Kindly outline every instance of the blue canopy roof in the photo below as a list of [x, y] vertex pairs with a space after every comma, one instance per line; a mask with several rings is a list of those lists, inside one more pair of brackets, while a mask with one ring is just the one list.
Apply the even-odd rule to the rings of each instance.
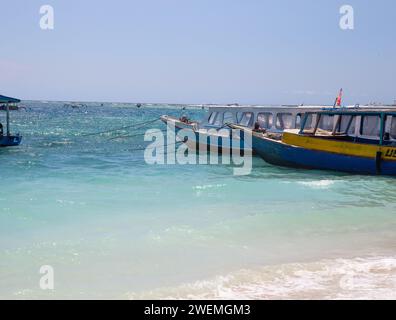
[[1, 95], [0, 96], [0, 103], [20, 103], [20, 100], [15, 98], [5, 96]]

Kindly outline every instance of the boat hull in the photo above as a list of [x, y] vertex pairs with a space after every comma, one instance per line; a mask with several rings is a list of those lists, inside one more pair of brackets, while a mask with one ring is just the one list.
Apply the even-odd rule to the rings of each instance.
[[359, 174], [369, 174], [396, 175], [396, 160], [388, 160], [381, 158], [381, 153], [379, 156], [367, 157], [342, 154], [332, 152], [315, 150], [308, 149], [303, 147], [295, 146], [263, 137], [252, 136], [252, 140], [253, 150], [268, 163], [276, 165], [296, 168], [313, 169], [338, 171]]
[[230, 154], [239, 154], [243, 155], [247, 150], [252, 150], [251, 146], [246, 143], [240, 136], [228, 129], [228, 135], [213, 134], [213, 133], [201, 131], [196, 131], [190, 136], [186, 142], [189, 148], [194, 148], [201, 151], [209, 153]]
[[17, 146], [21, 143], [22, 139], [22, 137], [20, 136], [0, 136], [0, 147], [4, 147]]
[[162, 122], [163, 122], [167, 125], [171, 125], [175, 127], [175, 129], [176, 133], [182, 129], [189, 129], [193, 130], [196, 125], [196, 123], [195, 122], [187, 123], [183, 122], [176, 118], [168, 116], [161, 116], [160, 118]]

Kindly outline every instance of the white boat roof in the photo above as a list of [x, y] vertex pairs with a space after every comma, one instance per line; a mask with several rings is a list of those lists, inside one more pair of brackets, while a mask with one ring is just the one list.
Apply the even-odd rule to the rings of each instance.
[[[335, 107], [332, 105], [208, 105], [209, 110], [239, 110], [243, 111], [248, 110], [271, 109], [271, 110], [276, 109], [332, 109]], [[348, 106], [338, 107], [337, 108], [357, 109], [361, 108], [380, 109], [388, 109], [395, 108], [396, 110], [396, 105], [346, 105]]]
[[229, 105], [231, 106], [225, 105], [208, 105], [210, 106], [206, 106], [210, 109], [267, 109], [284, 108], [282, 109], [291, 108], [299, 108], [303, 109], [308, 108], [316, 109], [321, 108], [331, 108], [334, 106], [326, 105], [238, 105], [240, 106], [234, 105]]

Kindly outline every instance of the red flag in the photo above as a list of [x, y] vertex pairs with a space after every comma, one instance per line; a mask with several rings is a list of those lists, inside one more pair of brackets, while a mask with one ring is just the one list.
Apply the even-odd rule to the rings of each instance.
[[341, 88], [338, 96], [336, 100], [336, 106], [341, 106], [342, 100], [343, 89]]

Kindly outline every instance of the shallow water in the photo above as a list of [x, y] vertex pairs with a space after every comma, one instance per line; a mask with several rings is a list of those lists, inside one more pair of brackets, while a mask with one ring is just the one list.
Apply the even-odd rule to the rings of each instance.
[[[140, 298], [144, 297], [291, 298], [361, 298], [370, 293], [371, 297], [382, 297], [396, 288], [394, 279], [396, 248], [396, 181], [392, 178], [351, 175], [328, 172], [296, 170], [271, 166], [256, 158], [252, 173], [247, 176], [234, 176], [232, 166], [214, 165], [149, 165], [145, 163], [142, 148], [147, 145], [142, 136], [146, 128], [133, 129], [96, 135], [88, 134], [131, 125], [158, 118], [162, 113], [177, 116], [185, 113], [194, 118], [200, 118], [204, 112], [198, 108], [185, 111], [169, 106], [152, 106], [138, 109], [132, 105], [93, 103], [78, 109], [65, 108], [62, 103], [29, 102], [27, 111], [12, 112], [12, 132], [21, 132], [24, 138], [21, 147], [0, 149], [2, 191], [0, 195], [0, 298]], [[55, 291], [43, 291], [39, 287], [41, 265], [52, 265], [55, 272]], [[342, 285], [342, 275], [351, 273], [364, 277], [358, 288]], [[146, 127], [165, 129], [163, 124], [156, 122]], [[126, 138], [112, 139], [120, 135], [133, 135]]]

